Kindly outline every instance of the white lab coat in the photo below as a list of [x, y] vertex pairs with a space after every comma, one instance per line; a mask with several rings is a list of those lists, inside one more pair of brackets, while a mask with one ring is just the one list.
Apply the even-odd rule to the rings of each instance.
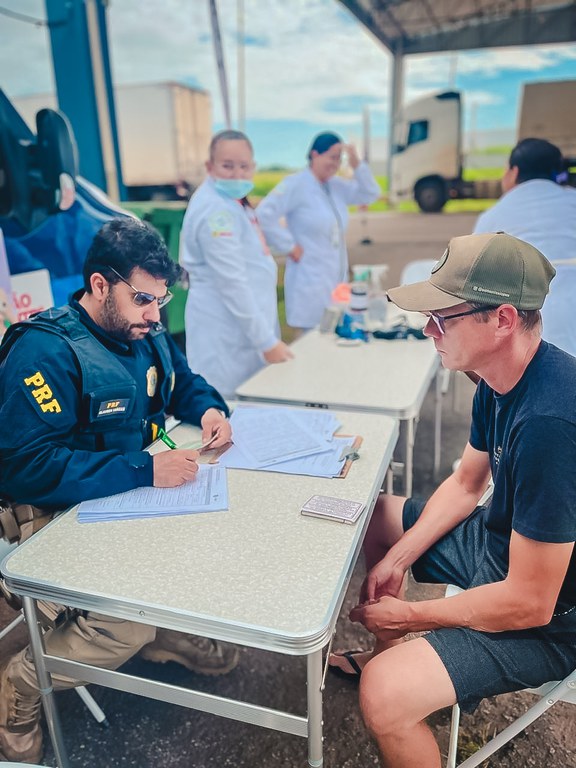
[[181, 239], [180, 262], [189, 274], [189, 288], [185, 315], [187, 360], [192, 370], [200, 374], [224, 396], [231, 396], [237, 387], [265, 364], [262, 353], [275, 345], [280, 339], [277, 309], [277, 267], [265, 244], [253, 210], [217, 192], [210, 176], [192, 196], [184, 218]]
[[518, 184], [511, 189], [490, 209], [480, 215], [473, 233], [482, 233], [503, 231], [529, 243], [538, 248], [557, 269], [557, 274], [551, 283], [550, 290], [542, 308], [543, 338], [570, 353], [576, 356], [576, 264], [561, 263], [576, 259], [576, 189], [562, 186], [547, 180], [535, 179]]
[[[361, 163], [355, 170], [352, 180], [333, 176], [325, 185], [317, 179], [309, 168], [285, 178], [258, 206], [258, 217], [268, 244], [279, 253], [287, 254], [296, 244], [304, 248], [300, 262], [287, 259], [284, 283], [287, 323], [296, 328], [311, 328], [319, 324], [325, 308], [331, 304], [331, 294], [337, 284], [348, 280], [348, 259], [345, 237], [348, 221], [347, 206], [353, 204], [367, 204], [377, 199], [381, 193], [379, 186], [366, 163]], [[285, 219], [286, 227], [280, 222]]]

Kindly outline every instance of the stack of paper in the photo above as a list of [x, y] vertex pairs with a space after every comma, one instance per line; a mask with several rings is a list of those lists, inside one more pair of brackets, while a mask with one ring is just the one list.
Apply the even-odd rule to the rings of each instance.
[[143, 487], [127, 492], [106, 497], [82, 502], [78, 509], [78, 520], [83, 523], [185, 514], [226, 510], [228, 506], [228, 497], [226, 473], [225, 468], [219, 465], [200, 465], [195, 479], [175, 488], [165, 488]]
[[336, 417], [328, 411], [316, 410], [297, 410], [284, 407], [262, 407], [240, 406], [235, 409], [230, 419], [233, 431], [233, 444], [220, 459], [220, 464], [229, 468], [261, 470], [324, 477], [334, 477], [340, 474], [346, 458], [346, 454], [354, 442], [354, 437], [334, 437], [334, 432], [340, 425]]

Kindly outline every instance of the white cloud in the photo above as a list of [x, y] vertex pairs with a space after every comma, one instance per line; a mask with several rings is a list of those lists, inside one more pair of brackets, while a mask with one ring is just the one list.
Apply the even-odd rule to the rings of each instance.
[[[323, 105], [333, 99], [347, 95], [387, 98], [389, 55], [370, 38], [355, 21], [350, 22], [335, 0], [270, 0], [264, 4], [255, 0], [245, 0], [245, 35], [263, 43], [244, 47], [246, 112], [248, 118], [325, 121], [348, 118], [325, 110]], [[145, 80], [193, 78], [212, 93], [216, 119], [221, 119], [220, 98], [207, 3], [192, 3], [188, 13], [183, 13], [183, 2], [171, 0], [165, 3], [161, 17], [149, 12], [154, 1], [123, 0], [111, 6], [109, 14], [114, 70], [118, 82], [132, 82]], [[219, 14], [233, 114], [236, 112], [237, 86], [237, 0], [219, 0]], [[135, 7], [140, 9], [135, 20]]]
[[[245, 46], [246, 116], [259, 119], [304, 120], [326, 124], [358, 122], [363, 98], [377, 114], [387, 111], [391, 55], [335, 0], [244, 0], [246, 37], [258, 43]], [[149, 82], [163, 80], [192, 81], [211, 92], [215, 121], [222, 122], [222, 109], [209, 20], [208, 0], [111, 0], [107, 16], [114, 79], [118, 83]], [[483, 106], [498, 103], [499, 95], [489, 89], [489, 81], [519, 71], [541, 74], [553, 66], [576, 59], [576, 45], [480, 51], [448, 55], [420, 56], [406, 59], [405, 99], [411, 99], [433, 90], [449, 88], [455, 72], [459, 76], [480, 79], [476, 93], [466, 93], [467, 102]], [[3, 74], [1, 85], [13, 96], [50, 90], [54, 87], [47, 30], [2, 16], [0, 26], [0, 68]], [[217, 0], [225, 52], [233, 116], [237, 115], [237, 0]], [[44, 0], [1, 0], [4, 7], [39, 18], [45, 18]], [[358, 105], [358, 112], [337, 112], [327, 108], [336, 101]]]

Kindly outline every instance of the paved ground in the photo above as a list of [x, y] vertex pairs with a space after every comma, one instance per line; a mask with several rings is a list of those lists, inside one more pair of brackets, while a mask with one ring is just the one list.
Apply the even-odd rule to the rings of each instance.
[[[58, 694], [72, 766], [98, 768], [222, 768], [229, 765], [238, 768], [294, 768], [306, 765], [306, 747], [302, 739], [106, 689], [94, 689], [94, 694], [107, 713], [111, 726], [107, 731], [98, 727], [72, 691]], [[416, 258], [440, 258], [450, 236], [469, 233], [473, 225], [474, 215], [380, 214], [354, 217], [348, 233], [352, 263], [389, 263], [389, 288], [397, 283], [402, 265]], [[223, 679], [205, 679], [171, 664], [160, 666], [138, 659], [129, 662], [130, 672], [219, 694], [303, 714], [305, 710], [304, 660], [244, 649], [239, 667]], [[362, 725], [357, 705], [356, 685], [329, 675], [325, 693], [325, 768], [365, 768], [378, 763], [376, 752]], [[560, 710], [559, 718], [536, 727], [530, 735], [518, 738], [517, 745], [502, 752], [494, 766], [520, 768], [531, 765], [561, 768], [575, 763], [569, 750], [576, 736], [576, 727], [567, 710]], [[463, 378], [445, 397], [441, 475], [445, 477], [467, 440], [471, 386]], [[465, 718], [463, 745], [482, 743], [493, 730], [518, 714], [520, 698], [499, 697], [484, 704], [474, 717]], [[433, 405], [430, 395], [425, 403], [416, 435], [414, 485], [416, 494], [426, 496], [435, 488], [431, 477]], [[355, 647], [368, 643], [367, 635], [346, 620], [364, 574], [359, 563], [344, 605], [337, 631], [336, 646]], [[431, 723], [442, 744], [446, 745], [449, 714], [443, 711], [434, 717]], [[23, 626], [0, 644], [2, 657], [26, 639]], [[11, 616], [4, 603], [0, 603], [0, 626], [4, 626]], [[48, 743], [44, 765], [55, 766], [54, 756]], [[417, 600], [429, 594], [424, 589], [412, 587], [412, 596]], [[359, 243], [368, 236], [372, 244]]]

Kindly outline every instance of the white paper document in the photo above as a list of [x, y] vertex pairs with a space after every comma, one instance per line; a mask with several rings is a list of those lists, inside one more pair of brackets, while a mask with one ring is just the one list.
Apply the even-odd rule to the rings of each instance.
[[230, 420], [233, 431], [233, 440], [248, 457], [259, 466], [266, 466], [277, 462], [321, 452], [326, 449], [326, 442], [322, 435], [316, 434], [298, 419], [294, 417], [289, 408], [259, 408], [241, 406], [234, 411]]
[[83, 502], [78, 507], [78, 522], [93, 522], [186, 514], [202, 512], [219, 511], [228, 509], [228, 496], [226, 470], [224, 466], [200, 464], [195, 479], [175, 488], [166, 488], [144, 487], [123, 493]]
[[345, 449], [352, 449], [356, 437], [334, 437], [323, 453], [316, 454], [262, 466], [253, 461], [234, 443], [220, 458], [220, 464], [232, 469], [253, 469], [291, 474], [304, 475], [319, 477], [336, 477], [340, 474], [346, 459], [341, 457]]

